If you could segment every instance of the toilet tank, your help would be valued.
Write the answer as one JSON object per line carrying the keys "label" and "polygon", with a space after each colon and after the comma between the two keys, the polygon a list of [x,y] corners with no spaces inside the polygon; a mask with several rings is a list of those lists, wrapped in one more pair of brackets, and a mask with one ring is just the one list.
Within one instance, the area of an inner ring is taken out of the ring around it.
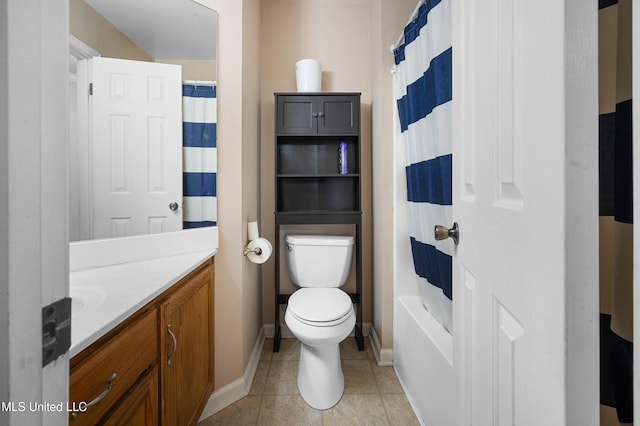
{"label": "toilet tank", "polygon": [[285,247],[286,261],[290,279],[299,287],[341,287],[346,281],[350,270],[354,241],[354,236],[304,235],[287,235],[285,239]]}

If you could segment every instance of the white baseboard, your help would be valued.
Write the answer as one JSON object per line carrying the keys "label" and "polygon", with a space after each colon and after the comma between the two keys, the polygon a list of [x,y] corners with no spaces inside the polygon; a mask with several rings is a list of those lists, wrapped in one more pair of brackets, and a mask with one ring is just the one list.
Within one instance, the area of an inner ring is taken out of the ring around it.
{"label": "white baseboard", "polygon": [[259,333],[243,376],[226,385],[219,389],[215,390],[209,399],[202,413],[199,422],[211,416],[234,403],[244,397],[248,395],[257,369],[265,339],[264,327]]}
{"label": "white baseboard", "polygon": [[374,327],[370,327],[369,334],[369,340],[371,344],[374,355],[376,359],[377,364],[381,366],[393,366],[393,349],[382,349],[380,342]]}

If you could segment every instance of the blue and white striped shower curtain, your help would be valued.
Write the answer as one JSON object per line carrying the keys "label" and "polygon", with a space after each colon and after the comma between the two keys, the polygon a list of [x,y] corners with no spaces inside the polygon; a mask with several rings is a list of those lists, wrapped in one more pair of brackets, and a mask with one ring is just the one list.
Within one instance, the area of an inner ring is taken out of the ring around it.
{"label": "blue and white striped shower curtain", "polygon": [[453,245],[451,239],[435,242],[434,225],[452,226],[452,220],[452,49],[450,0],[427,0],[418,7],[416,18],[406,26],[403,33],[404,41],[394,49],[395,65],[395,88],[401,135],[401,143],[405,146],[408,220],[414,267],[418,286],[424,306],[448,331],[452,332],[452,263]]}
{"label": "blue and white striped shower curtain", "polygon": [[217,145],[216,141],[217,109],[216,86],[184,84],[183,89],[183,229],[213,226],[217,224],[217,204],[216,185],[217,163]]}

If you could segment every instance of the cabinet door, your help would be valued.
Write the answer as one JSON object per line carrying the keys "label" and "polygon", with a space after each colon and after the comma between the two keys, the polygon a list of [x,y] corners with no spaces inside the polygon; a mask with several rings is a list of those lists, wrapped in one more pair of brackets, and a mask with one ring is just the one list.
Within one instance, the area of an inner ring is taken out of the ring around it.
{"label": "cabinet door", "polygon": [[318,106],[318,133],[329,134],[357,134],[359,131],[359,96],[346,95],[344,96],[320,96],[317,98]]}
{"label": "cabinet door", "polygon": [[162,424],[167,425],[195,425],[213,389],[213,265],[209,264],[180,287],[161,307],[161,329],[162,335],[161,352]]}
{"label": "cabinet door", "polygon": [[317,132],[317,116],[318,114],[316,100],[316,96],[277,96],[276,126],[276,132],[283,134],[313,134]]}
{"label": "cabinet door", "polygon": [[158,419],[159,408],[158,399],[158,370],[155,366],[148,374],[141,379],[139,383],[135,386],[125,395],[123,399],[109,415],[104,421],[104,425],[125,426],[139,426],[158,425]]}

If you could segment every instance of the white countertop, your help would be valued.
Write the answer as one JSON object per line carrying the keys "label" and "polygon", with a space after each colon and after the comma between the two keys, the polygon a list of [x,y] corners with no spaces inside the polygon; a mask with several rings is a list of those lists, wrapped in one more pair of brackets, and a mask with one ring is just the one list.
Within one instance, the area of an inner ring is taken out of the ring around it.
{"label": "white countertop", "polygon": [[[199,250],[185,253],[180,253],[173,249],[165,253],[153,251],[154,258],[146,258],[138,256],[131,261],[118,260],[122,263],[108,264],[80,269],[72,267],[70,275],[70,297],[72,297],[72,315],[70,356],[73,357],[145,305],[198,267],[203,262],[217,253],[218,242],[216,229],[211,245],[205,248],[201,246],[195,245]],[[120,242],[128,247],[132,245],[131,240],[124,240]],[[109,251],[118,249],[111,240]],[[154,239],[147,238],[145,244],[155,244]],[[86,256],[86,251],[82,250],[82,256]],[[137,239],[133,244],[140,244]],[[167,236],[161,237],[166,241]],[[96,251],[101,254],[101,249]]]}

